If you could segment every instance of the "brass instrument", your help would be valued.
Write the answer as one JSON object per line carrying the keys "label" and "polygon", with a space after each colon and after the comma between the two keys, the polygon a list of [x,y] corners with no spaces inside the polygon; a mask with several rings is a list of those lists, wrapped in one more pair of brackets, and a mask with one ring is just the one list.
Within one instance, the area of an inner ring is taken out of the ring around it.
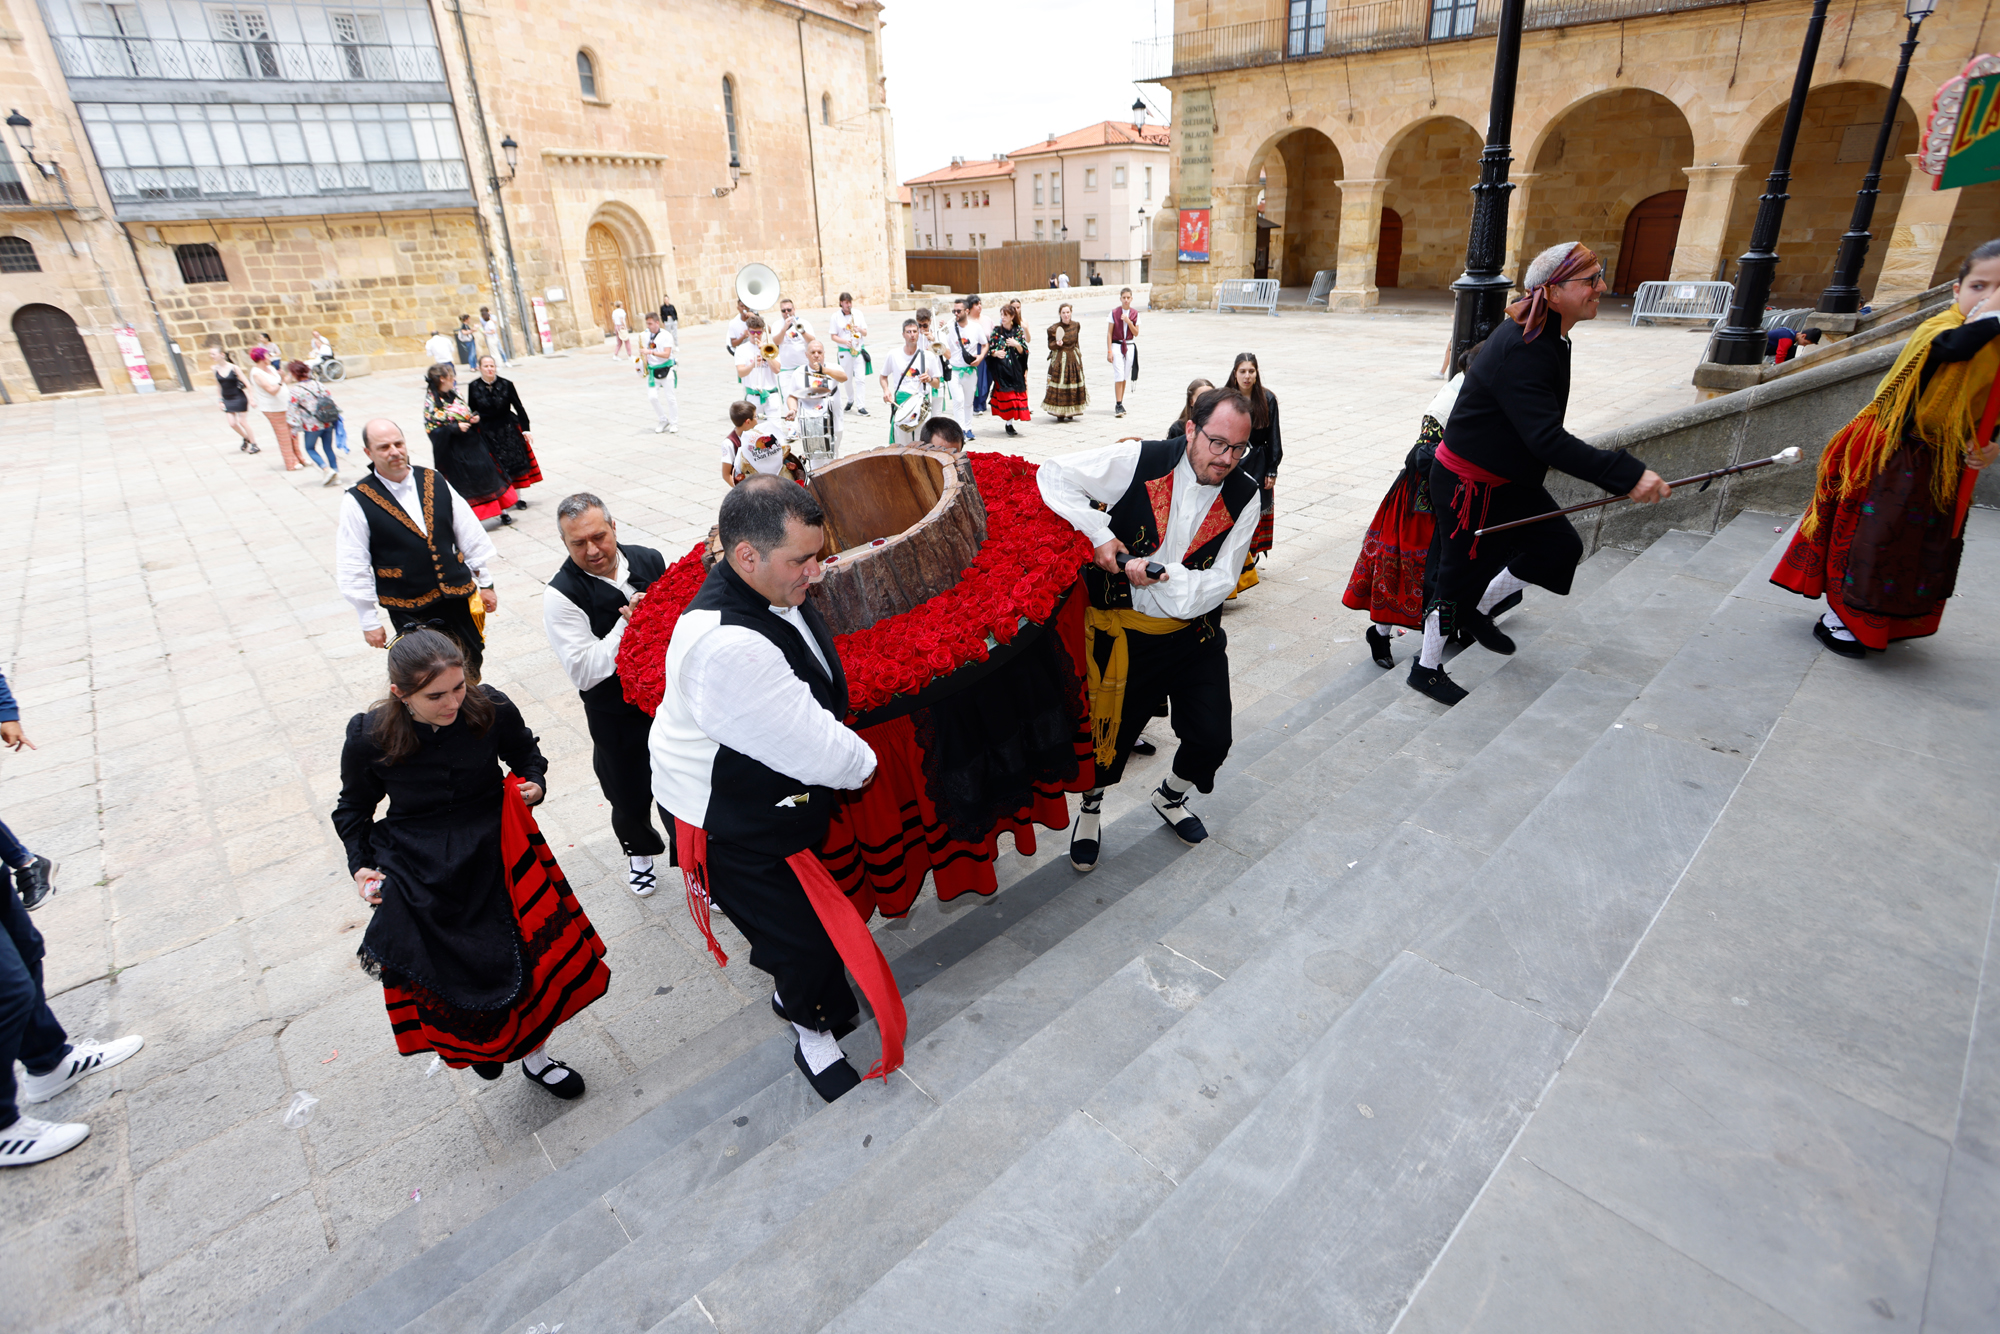
{"label": "brass instrument", "polygon": [[776,339],[767,334],[760,348],[762,357],[767,360],[778,357],[778,345]]}

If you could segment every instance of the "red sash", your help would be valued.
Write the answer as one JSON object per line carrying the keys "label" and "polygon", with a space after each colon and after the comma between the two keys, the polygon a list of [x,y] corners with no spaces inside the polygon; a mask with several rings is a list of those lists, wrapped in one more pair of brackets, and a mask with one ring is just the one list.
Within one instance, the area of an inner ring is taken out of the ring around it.
{"label": "red sash", "polygon": [[[1467,484],[1458,489],[1453,501],[1453,512],[1457,521],[1450,535],[1471,529],[1475,531],[1475,537],[1468,551],[1469,556],[1477,556],[1477,529],[1485,527],[1493,488],[1508,484],[1509,479],[1472,463],[1453,453],[1446,443],[1440,442],[1435,452],[1435,460]],[[1478,520],[1473,520],[1473,509],[1476,502],[1478,509]]]}

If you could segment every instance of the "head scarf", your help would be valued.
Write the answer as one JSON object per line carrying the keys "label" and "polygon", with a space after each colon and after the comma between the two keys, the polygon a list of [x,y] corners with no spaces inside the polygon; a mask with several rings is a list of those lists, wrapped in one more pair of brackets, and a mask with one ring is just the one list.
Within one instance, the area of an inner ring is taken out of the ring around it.
{"label": "head scarf", "polygon": [[1530,344],[1539,336],[1547,319],[1549,291],[1554,285],[1575,278],[1599,261],[1598,256],[1588,247],[1579,242],[1574,244],[1545,280],[1531,289],[1527,294],[1506,307],[1506,314],[1524,327],[1523,341]]}

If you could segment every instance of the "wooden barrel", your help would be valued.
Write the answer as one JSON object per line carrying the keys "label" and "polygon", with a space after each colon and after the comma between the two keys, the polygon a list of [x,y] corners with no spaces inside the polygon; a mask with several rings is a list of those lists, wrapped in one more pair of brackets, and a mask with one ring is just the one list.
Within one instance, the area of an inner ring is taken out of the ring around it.
{"label": "wooden barrel", "polygon": [[974,561],[987,533],[987,516],[969,465],[961,453],[915,446],[891,446],[847,455],[815,471],[810,484],[827,517],[821,554],[826,573],[810,592],[835,635],[862,631],[882,619],[913,608],[956,585],[962,571]]}

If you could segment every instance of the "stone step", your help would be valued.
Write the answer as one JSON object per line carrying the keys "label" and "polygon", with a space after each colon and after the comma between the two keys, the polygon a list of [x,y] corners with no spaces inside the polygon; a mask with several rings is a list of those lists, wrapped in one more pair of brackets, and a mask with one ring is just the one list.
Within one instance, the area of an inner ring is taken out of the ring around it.
{"label": "stone step", "polygon": [[[1254,1328],[1387,1328],[1497,1165],[1736,788],[1753,753],[1819,653],[1796,612],[1726,597],[1473,875],[1397,880],[1446,899],[1338,1020],[1053,1315],[1052,1328],[1193,1329],[1225,1323]],[[1326,923],[1328,948],[1363,958],[1376,937]]]}

